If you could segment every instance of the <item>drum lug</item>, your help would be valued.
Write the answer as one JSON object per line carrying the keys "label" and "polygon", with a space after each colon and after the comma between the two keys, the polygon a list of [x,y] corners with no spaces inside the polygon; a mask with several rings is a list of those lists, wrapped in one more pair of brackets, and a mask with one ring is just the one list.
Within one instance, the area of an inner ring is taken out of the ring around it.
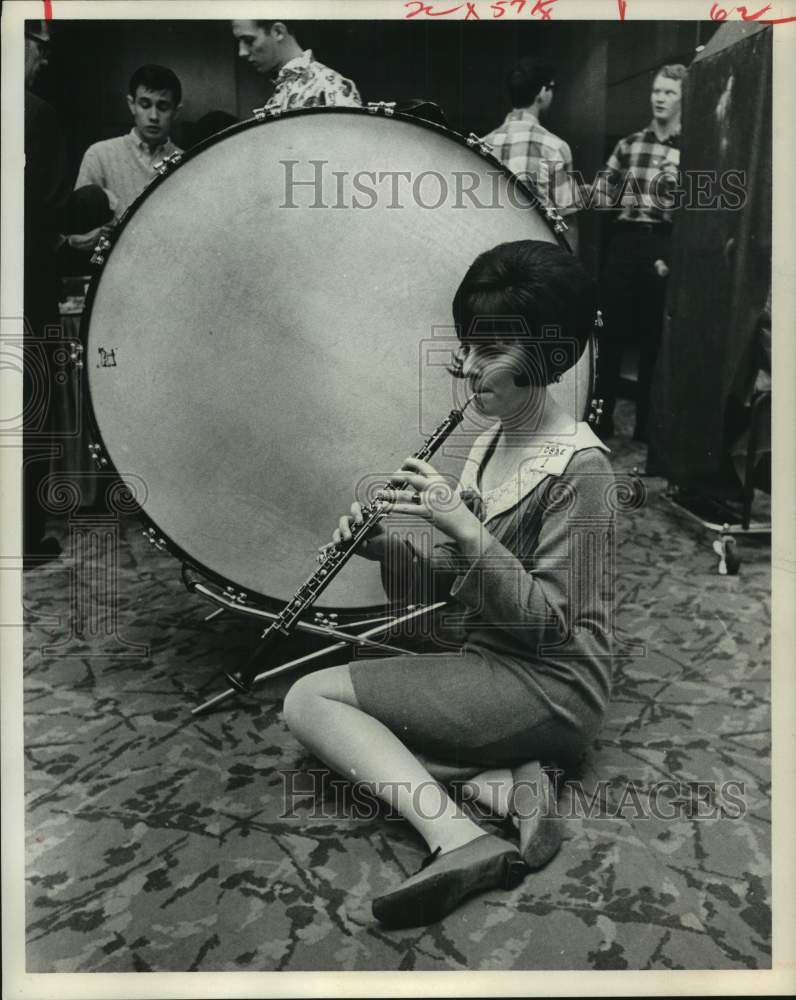
{"label": "drum lug", "polygon": [[106,251],[110,249],[111,245],[111,241],[107,237],[103,235],[98,240],[95,246],[90,260],[92,264],[99,265],[104,264],[106,257]]}
{"label": "drum lug", "polygon": [[328,615],[322,612],[318,611],[314,613],[314,624],[322,627],[335,628],[339,627],[338,617],[337,613],[329,613]]}
{"label": "drum lug", "polygon": [[481,154],[492,154],[494,147],[490,144],[485,142],[476,134],[471,132],[466,138],[467,145],[478,150]]}
{"label": "drum lug", "polygon": [[243,591],[238,591],[232,586],[227,586],[224,591],[224,595],[231,603],[244,605],[247,603],[248,597],[247,593]]}
{"label": "drum lug", "polygon": [[166,539],[158,534],[154,528],[151,527],[142,531],[142,534],[150,544],[160,551],[167,551],[167,546]]}
{"label": "drum lug", "polygon": [[180,163],[182,159],[182,154],[178,152],[174,152],[153,164],[153,168],[162,175],[166,174]]}
{"label": "drum lug", "polygon": [[278,109],[268,109],[266,105],[262,107],[252,109],[252,116],[259,121],[263,121],[276,118],[280,116],[282,112]]}
{"label": "drum lug", "polygon": [[564,221],[563,218],[555,207],[551,206],[547,206],[545,209],[545,216],[551,224],[554,231],[559,234],[562,234],[568,231],[568,227]]}
{"label": "drum lug", "polygon": [[591,399],[590,410],[588,417],[588,423],[592,424],[594,427],[598,427],[602,416],[604,404],[604,399],[599,398]]}
{"label": "drum lug", "polygon": [[80,370],[85,366],[82,358],[84,348],[82,344],[75,342],[69,342],[69,359],[73,364],[74,368]]}
{"label": "drum lug", "polygon": [[108,459],[102,453],[101,447],[97,444],[91,443],[88,447],[89,453],[98,468],[105,468],[108,464]]}
{"label": "drum lug", "polygon": [[374,114],[381,114],[390,117],[394,115],[396,102],[388,102],[381,101],[377,102],[369,102],[366,106],[369,113]]}

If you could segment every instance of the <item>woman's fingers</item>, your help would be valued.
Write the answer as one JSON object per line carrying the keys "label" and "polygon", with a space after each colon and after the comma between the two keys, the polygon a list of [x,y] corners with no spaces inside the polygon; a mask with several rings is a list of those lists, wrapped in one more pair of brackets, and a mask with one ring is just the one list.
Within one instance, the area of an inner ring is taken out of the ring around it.
{"label": "woman's fingers", "polygon": [[[334,532],[333,539],[336,542],[350,540],[353,536],[353,527],[358,527],[364,524],[364,516],[362,510],[361,504],[355,501],[351,504],[350,513],[340,517],[338,527]],[[377,534],[380,526],[376,525],[369,534],[373,535]]]}
{"label": "woman's fingers", "polygon": [[396,485],[406,486],[411,487],[412,491],[421,492],[429,487],[431,483],[427,477],[418,474],[408,473],[404,471],[392,477],[392,482]]}
{"label": "woman's fingers", "polygon": [[340,536],[339,540],[346,541],[350,540],[352,536],[350,525],[350,515],[344,515],[340,518],[338,531]]}
{"label": "woman's fingers", "polygon": [[410,455],[403,463],[403,468],[420,474],[427,477],[434,476],[438,474],[435,468],[427,462]]}
{"label": "woman's fingers", "polygon": [[390,512],[393,514],[405,514],[423,518],[423,519],[433,521],[433,513],[426,505],[407,502],[397,502],[391,505]]}
{"label": "woman's fingers", "polygon": [[427,479],[439,475],[433,466],[413,456],[409,456],[404,462],[399,470],[392,474],[391,481],[395,482],[406,481],[412,476],[421,479]]}
{"label": "woman's fingers", "polygon": [[378,497],[392,504],[403,503],[411,503],[416,505],[417,501],[413,499],[419,495],[415,490],[409,489],[398,490],[396,489],[385,489],[380,491]]}

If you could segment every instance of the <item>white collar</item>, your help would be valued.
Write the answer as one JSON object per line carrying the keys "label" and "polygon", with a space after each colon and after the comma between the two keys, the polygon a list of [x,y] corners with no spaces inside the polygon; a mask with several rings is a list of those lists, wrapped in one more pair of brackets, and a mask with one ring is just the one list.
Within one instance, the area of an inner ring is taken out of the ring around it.
{"label": "white collar", "polygon": [[506,116],[504,125],[514,121],[525,121],[533,124],[540,125],[540,118],[532,111],[530,107],[512,109]]}
{"label": "white collar", "polygon": [[478,474],[489,450],[494,445],[501,430],[501,424],[497,423],[476,440],[465,463],[460,479],[460,489],[480,496],[484,513],[484,522],[515,507],[550,475],[562,475],[575,452],[596,446],[605,452],[610,451],[586,422],[577,422],[575,434],[541,438],[538,444],[526,448],[524,456],[515,475],[494,489],[481,493],[478,486]]}
{"label": "white collar", "polygon": [[160,153],[169,152],[172,144],[170,137],[167,137],[163,143],[155,147],[150,147],[139,134],[135,125],[128,134],[138,150],[154,158]]}
{"label": "white collar", "polygon": [[294,57],[283,64],[277,75],[277,83],[283,76],[288,77],[293,74],[300,73],[312,63],[315,61],[312,50],[308,49],[303,51],[300,55]]}

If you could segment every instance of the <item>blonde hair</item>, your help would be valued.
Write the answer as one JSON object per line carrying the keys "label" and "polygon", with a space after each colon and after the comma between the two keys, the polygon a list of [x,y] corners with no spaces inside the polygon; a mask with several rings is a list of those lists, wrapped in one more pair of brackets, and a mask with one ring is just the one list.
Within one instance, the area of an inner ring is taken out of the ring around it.
{"label": "blonde hair", "polygon": [[681,64],[667,64],[658,69],[655,75],[677,80],[684,80],[687,76],[688,71],[685,65]]}

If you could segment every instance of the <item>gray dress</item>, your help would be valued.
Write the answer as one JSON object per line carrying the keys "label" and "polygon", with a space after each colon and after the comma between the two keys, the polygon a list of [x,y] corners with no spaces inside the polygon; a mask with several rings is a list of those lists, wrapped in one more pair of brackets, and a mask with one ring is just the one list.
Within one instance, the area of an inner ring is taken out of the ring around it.
{"label": "gray dress", "polygon": [[381,569],[385,588],[390,600],[417,603],[449,598],[437,636],[450,650],[440,654],[352,661],[351,674],[359,705],[394,731],[407,745],[440,761],[461,765],[508,766],[535,758],[567,764],[578,757],[598,730],[610,692],[612,623],[613,521],[610,498],[614,478],[602,444],[586,424],[579,424],[574,437],[545,441],[527,455],[516,478],[488,493],[480,492],[480,473],[497,441],[499,426],[481,436],[472,449],[459,483],[463,499],[485,525],[480,555],[474,562],[461,556],[453,542],[435,546],[427,556],[406,540],[396,547]]}

